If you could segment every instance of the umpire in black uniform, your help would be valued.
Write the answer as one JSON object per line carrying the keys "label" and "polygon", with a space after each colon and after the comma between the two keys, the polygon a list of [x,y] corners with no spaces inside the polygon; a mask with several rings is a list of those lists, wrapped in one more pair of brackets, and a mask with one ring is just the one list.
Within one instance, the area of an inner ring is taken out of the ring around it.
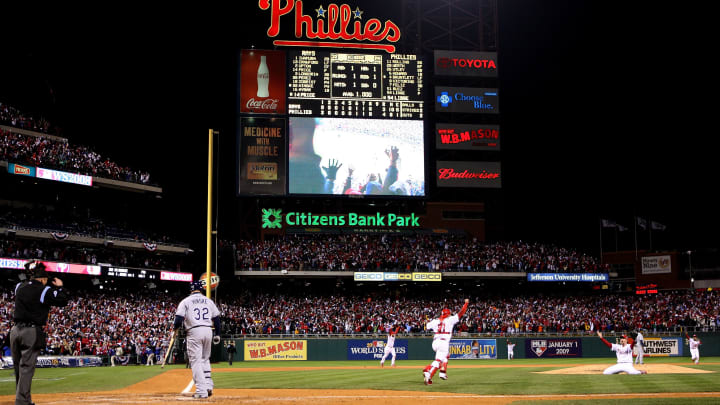
{"label": "umpire in black uniform", "polygon": [[10,342],[16,382],[16,396],[15,405],[32,405],[31,396],[31,384],[39,351],[45,347],[46,337],[43,328],[47,321],[51,306],[65,306],[68,302],[68,297],[65,291],[61,280],[48,275],[44,265],[40,263],[31,262],[26,265],[27,269],[32,271],[31,279],[17,284],[15,291],[15,299],[14,324],[10,333]]}

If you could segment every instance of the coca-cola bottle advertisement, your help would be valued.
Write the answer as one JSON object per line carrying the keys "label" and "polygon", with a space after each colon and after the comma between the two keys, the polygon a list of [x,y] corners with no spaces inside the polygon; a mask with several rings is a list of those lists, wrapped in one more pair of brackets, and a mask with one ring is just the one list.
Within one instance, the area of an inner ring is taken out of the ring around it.
{"label": "coca-cola bottle advertisement", "polygon": [[281,51],[259,50],[242,50],[240,62],[240,93],[239,100],[241,113],[276,114],[286,114],[286,60],[285,53]]}

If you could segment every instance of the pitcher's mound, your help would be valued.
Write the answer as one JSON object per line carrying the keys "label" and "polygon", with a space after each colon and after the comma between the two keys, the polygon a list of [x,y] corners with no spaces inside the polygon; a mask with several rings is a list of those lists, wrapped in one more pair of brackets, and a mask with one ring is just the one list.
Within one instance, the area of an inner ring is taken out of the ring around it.
{"label": "pitcher's mound", "polygon": [[[645,364],[643,365],[635,366],[636,369],[646,371],[650,374],[684,374],[707,373],[714,373],[710,371],[699,369],[670,364]],[[558,369],[548,371],[538,372],[536,373],[547,374],[602,374],[605,369],[611,365],[609,364],[593,364],[574,367]]]}

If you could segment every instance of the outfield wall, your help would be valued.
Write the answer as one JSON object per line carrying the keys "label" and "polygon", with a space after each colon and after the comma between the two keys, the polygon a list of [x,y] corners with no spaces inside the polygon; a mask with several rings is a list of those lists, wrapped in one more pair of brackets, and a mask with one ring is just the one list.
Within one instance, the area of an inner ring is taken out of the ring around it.
{"label": "outfield wall", "polygon": [[[322,361],[379,360],[383,355],[386,338],[379,339],[313,338],[281,338],[223,339],[221,345],[213,345],[212,362],[228,361],[226,346],[231,340],[235,342],[236,352],[233,361],[271,361],[275,360]],[[616,357],[598,337],[565,337],[552,336],[525,338],[490,337],[476,338],[461,337],[453,338],[451,346],[451,360],[476,361],[498,359],[507,359],[508,349],[507,342],[515,343],[514,358],[611,358]],[[427,337],[418,338],[400,336],[395,341],[397,360],[427,360],[433,358],[432,339]],[[646,338],[647,352],[654,352],[659,356],[690,357],[686,338],[680,336],[656,338],[649,334]],[[720,356],[720,333],[697,333],[702,343],[700,347],[701,357]],[[616,342],[616,337],[610,337],[606,339],[612,343]]]}

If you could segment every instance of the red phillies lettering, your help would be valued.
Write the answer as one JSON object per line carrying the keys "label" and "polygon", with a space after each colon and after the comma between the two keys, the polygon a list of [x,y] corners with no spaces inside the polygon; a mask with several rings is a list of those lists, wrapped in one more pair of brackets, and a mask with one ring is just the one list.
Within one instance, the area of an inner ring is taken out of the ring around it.
{"label": "red phillies lettering", "polygon": [[267,32],[268,36],[273,37],[278,36],[280,32],[280,23],[281,17],[295,10],[295,34],[296,38],[343,40],[355,40],[359,41],[366,40],[377,42],[386,40],[392,42],[397,42],[401,35],[399,27],[389,19],[383,24],[380,20],[373,18],[366,21],[364,27],[360,21],[353,21],[353,12],[350,6],[346,4],[339,5],[335,4],[329,4],[326,13],[326,20],[320,18],[316,19],[304,13],[302,0],[286,0],[285,6],[281,6],[282,0],[259,0],[259,7],[263,10],[271,10],[271,24]]}

